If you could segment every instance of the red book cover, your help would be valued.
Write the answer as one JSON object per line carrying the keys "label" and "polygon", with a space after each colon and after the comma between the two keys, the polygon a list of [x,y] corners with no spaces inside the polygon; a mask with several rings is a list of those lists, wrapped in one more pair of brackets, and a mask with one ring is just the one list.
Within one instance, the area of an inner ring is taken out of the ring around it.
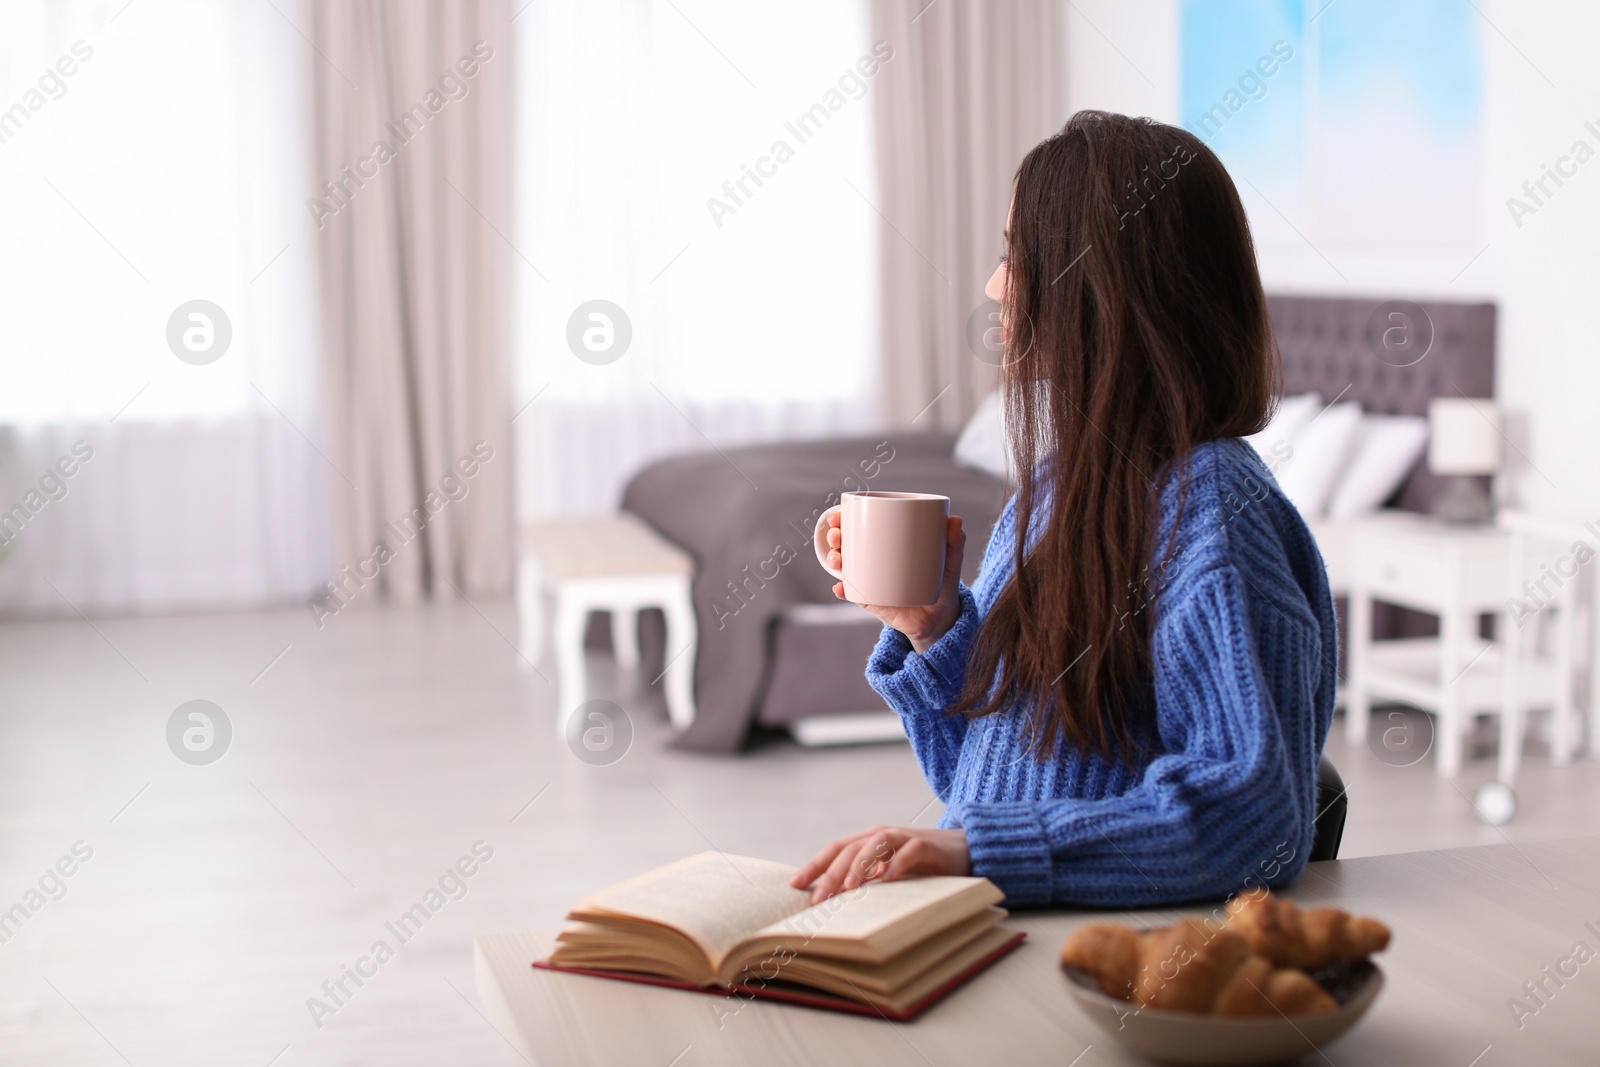
{"label": "red book cover", "polygon": [[644,973],[558,966],[539,959],[532,963],[533,968],[723,996],[765,999],[897,1021],[910,1021],[1016,948],[1027,936],[1019,930],[1012,938],[968,967],[903,1011],[893,1011],[789,983],[777,982],[761,985],[738,984],[728,988],[696,986],[679,980]]}

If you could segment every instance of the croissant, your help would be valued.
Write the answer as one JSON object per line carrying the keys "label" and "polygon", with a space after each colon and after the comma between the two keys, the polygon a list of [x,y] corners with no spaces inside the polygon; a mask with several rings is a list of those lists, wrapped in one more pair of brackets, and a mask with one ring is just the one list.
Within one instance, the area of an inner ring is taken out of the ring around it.
{"label": "croissant", "polygon": [[1245,938],[1225,928],[1211,928],[1191,918],[1167,927],[1143,933],[1112,923],[1091,923],[1077,929],[1062,947],[1061,962],[1093,975],[1104,993],[1147,1007],[1233,1017],[1324,1014],[1338,1009],[1335,999],[1302,970],[1275,967],[1265,957],[1255,952]]}
{"label": "croissant", "polygon": [[1386,948],[1391,936],[1389,928],[1377,920],[1352,915],[1337,908],[1301,909],[1291,902],[1266,894],[1252,900],[1240,897],[1229,903],[1226,928],[1242,936],[1256,952],[1267,958],[1275,966],[1312,970],[1365,958]]}

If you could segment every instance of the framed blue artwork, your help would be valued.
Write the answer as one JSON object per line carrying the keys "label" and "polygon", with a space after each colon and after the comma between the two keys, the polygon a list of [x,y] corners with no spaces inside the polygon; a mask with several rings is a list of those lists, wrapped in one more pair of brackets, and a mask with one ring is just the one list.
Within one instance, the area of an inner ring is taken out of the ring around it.
{"label": "framed blue artwork", "polygon": [[1182,123],[1215,150],[1236,180],[1262,236],[1295,237],[1291,230],[1320,245],[1441,247],[1482,244],[1483,61],[1480,18],[1464,0],[1181,0],[1180,113]]}

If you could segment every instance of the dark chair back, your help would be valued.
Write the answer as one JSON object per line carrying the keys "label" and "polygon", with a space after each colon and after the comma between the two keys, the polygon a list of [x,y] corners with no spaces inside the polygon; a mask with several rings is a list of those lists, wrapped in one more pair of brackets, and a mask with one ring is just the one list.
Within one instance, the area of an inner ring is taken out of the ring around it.
{"label": "dark chair back", "polygon": [[1347,813],[1348,803],[1345,784],[1331,761],[1324,755],[1320,760],[1317,775],[1317,812],[1310,861],[1332,860],[1337,858]]}

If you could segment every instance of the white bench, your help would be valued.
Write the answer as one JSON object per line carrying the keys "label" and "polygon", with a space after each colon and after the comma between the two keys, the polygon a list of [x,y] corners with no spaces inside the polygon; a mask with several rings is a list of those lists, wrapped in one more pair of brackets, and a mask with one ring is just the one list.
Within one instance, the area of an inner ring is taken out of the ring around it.
{"label": "white bench", "polygon": [[661,608],[667,621],[665,692],[670,721],[677,730],[685,728],[694,720],[693,677],[696,659],[697,627],[691,592],[693,559],[634,515],[623,514],[546,520],[523,526],[516,581],[523,658],[531,666],[542,654],[547,593],[555,599],[553,634],[559,678],[557,729],[564,737],[569,717],[585,702],[587,691],[584,643],[590,612],[611,612],[612,640],[618,665],[630,671],[638,668],[637,613],[645,607]]}

